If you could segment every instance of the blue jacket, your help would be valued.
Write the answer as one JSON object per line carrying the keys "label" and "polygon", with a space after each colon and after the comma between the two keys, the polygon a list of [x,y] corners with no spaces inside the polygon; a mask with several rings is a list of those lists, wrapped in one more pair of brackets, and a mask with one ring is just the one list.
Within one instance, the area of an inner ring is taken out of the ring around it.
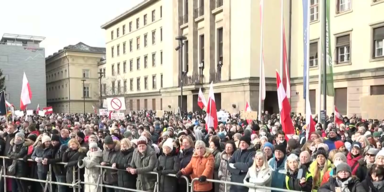
{"label": "blue jacket", "polygon": [[283,161],[279,167],[277,167],[277,163],[275,157],[274,157],[268,161],[268,163],[272,170],[272,180],[271,187],[280,188],[280,189],[284,189],[284,183],[286,175],[286,166],[285,168],[286,160],[286,156]]}

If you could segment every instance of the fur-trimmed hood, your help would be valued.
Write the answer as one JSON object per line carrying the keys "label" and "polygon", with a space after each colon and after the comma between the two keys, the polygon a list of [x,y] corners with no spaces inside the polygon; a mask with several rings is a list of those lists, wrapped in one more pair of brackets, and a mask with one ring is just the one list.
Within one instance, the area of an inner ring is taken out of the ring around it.
{"label": "fur-trimmed hood", "polygon": [[[203,154],[203,158],[206,158],[213,153],[213,150],[209,148],[206,148],[206,151],[204,155]],[[193,157],[199,157],[196,153],[196,151],[194,151]]]}
{"label": "fur-trimmed hood", "polygon": [[[120,151],[120,141],[116,140],[113,141],[115,146],[114,149],[116,151]],[[106,144],[103,144],[103,149],[105,150],[109,150]]]}

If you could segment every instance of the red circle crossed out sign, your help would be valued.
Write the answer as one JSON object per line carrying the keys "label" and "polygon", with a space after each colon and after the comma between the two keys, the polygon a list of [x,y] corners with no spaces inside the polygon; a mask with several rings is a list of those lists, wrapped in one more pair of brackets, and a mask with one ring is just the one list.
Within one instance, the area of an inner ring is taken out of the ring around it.
{"label": "red circle crossed out sign", "polygon": [[122,106],[122,102],[117,98],[114,98],[112,99],[110,104],[113,109],[116,110],[120,110]]}

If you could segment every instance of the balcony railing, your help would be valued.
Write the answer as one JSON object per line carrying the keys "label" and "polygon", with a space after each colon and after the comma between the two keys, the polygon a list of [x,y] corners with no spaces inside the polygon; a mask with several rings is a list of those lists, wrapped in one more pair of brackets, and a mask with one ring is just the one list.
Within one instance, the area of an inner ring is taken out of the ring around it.
{"label": "balcony railing", "polygon": [[216,0],[216,8],[222,7],[223,5],[223,0]]}
{"label": "balcony railing", "polygon": [[195,18],[199,17],[204,15],[204,6],[200,7],[195,9]]}

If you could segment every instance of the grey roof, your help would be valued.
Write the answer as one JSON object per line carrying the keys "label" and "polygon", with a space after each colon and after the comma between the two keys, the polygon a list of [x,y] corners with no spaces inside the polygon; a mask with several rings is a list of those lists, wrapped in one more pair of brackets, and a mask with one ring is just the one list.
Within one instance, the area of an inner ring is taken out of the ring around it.
{"label": "grey roof", "polygon": [[75,45],[69,45],[49,56],[45,59],[49,59],[52,58],[56,56],[64,51],[77,52],[92,53],[101,54],[105,54],[106,52],[106,48],[100,47],[94,47],[84,44],[86,43],[80,42]]}

